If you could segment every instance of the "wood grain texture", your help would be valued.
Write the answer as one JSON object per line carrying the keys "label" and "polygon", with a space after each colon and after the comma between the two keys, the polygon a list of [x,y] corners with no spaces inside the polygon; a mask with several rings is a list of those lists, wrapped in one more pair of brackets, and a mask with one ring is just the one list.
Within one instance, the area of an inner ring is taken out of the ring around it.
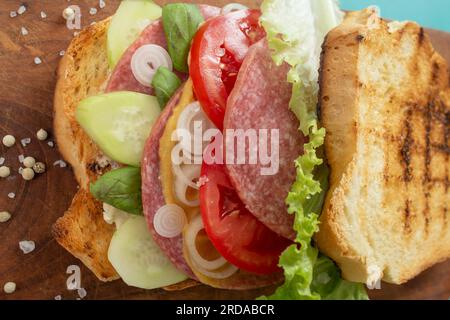
{"label": "wood grain texture", "polygon": [[[12,220],[0,226],[0,288],[8,281],[17,282],[17,292],[7,296],[0,290],[0,299],[52,299],[59,294],[65,299],[74,299],[78,294],[66,290],[66,270],[69,265],[75,264],[80,266],[82,271],[82,285],[87,291],[87,299],[250,299],[265,293],[270,293],[274,288],[242,292],[217,290],[201,285],[184,291],[170,292],[159,290],[146,291],[128,287],[121,281],[102,283],[76,259],[62,249],[51,237],[51,226],[68,207],[78,187],[69,168],[53,167],[53,163],[61,158],[56,147],[52,148],[45,142],[36,141],[35,132],[40,128],[44,128],[51,133],[53,91],[55,86],[57,65],[60,59],[59,52],[65,49],[73,36],[73,32],[65,27],[65,21],[61,16],[62,10],[68,5],[66,0],[1,0],[0,5],[0,89],[0,137],[12,133],[19,141],[12,149],[1,146],[0,157],[6,157],[6,163],[13,171],[11,177],[0,181],[0,211],[6,210],[12,213]],[[403,286],[383,285],[381,290],[371,291],[371,297],[378,299],[448,299],[450,295],[450,261],[434,267]],[[98,6],[98,0],[72,0],[70,4],[77,4],[81,6],[83,27],[103,19],[114,13],[119,0],[106,0],[107,6],[93,16],[89,15],[89,8]],[[48,172],[26,183],[17,172],[20,165],[18,158],[19,154],[30,155],[47,164]],[[450,61],[450,35],[436,31],[429,31],[437,49]],[[32,240],[36,242],[36,250],[26,256],[21,252],[17,243],[22,240]],[[16,10],[23,2],[27,7],[27,12],[15,18],[9,18],[10,11]],[[228,0],[196,1],[196,3],[214,3],[222,6]],[[31,137],[33,142],[24,148],[20,143],[20,139]],[[38,56],[44,62],[40,65],[35,65],[33,59]],[[30,33],[24,37],[20,31],[23,25]],[[255,6],[261,1],[239,1]],[[11,191],[16,194],[15,200],[6,197]],[[47,19],[41,19],[40,11],[46,11]]]}

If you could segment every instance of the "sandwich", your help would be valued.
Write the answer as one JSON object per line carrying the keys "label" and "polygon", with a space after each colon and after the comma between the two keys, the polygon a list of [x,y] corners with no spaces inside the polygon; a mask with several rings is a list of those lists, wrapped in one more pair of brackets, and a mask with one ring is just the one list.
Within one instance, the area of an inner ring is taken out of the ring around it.
{"label": "sandwich", "polygon": [[264,0],[260,8],[252,9],[232,2],[224,7],[179,3],[160,6],[148,0],[123,0],[115,16],[85,29],[73,40],[61,62],[55,94],[55,133],[61,154],[71,165],[80,187],[68,211],[52,226],[55,239],[103,281],[121,279],[129,285],[146,289],[180,290],[202,283],[216,288],[242,290],[278,285],[269,299],[368,299],[364,284],[371,287],[382,280],[400,285],[428,267],[450,257],[450,228],[447,222],[448,184],[448,116],[450,99],[447,64],[433,48],[423,29],[413,22],[385,22],[373,8],[344,15],[334,0]]}

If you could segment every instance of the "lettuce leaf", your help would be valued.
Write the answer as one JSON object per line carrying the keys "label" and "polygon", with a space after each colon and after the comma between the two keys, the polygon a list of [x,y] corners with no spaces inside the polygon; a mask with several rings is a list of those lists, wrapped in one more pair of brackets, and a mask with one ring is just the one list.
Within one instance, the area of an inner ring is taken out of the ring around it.
{"label": "lettuce leaf", "polygon": [[350,282],[342,279],[341,276],[340,271],[333,261],[327,257],[322,255],[317,260],[314,267],[313,280],[311,284],[311,290],[318,293],[323,300],[368,300],[368,296],[363,284]]}
{"label": "lettuce leaf", "polygon": [[277,64],[288,63],[291,67],[287,79],[293,86],[290,108],[300,121],[300,131],[310,139],[304,146],[304,153],[295,161],[297,177],[286,200],[289,214],[295,214],[294,229],[297,233],[295,243],[286,249],[281,256],[279,264],[284,270],[285,283],[276,290],[274,294],[262,299],[294,299],[298,300],[337,299],[368,299],[363,285],[349,282],[342,279],[339,270],[331,260],[324,256],[319,256],[319,252],[312,244],[313,235],[319,230],[319,216],[323,203],[325,193],[328,187],[328,169],[323,160],[317,155],[324,142],[325,128],[319,128],[316,110],[319,88],[318,83],[321,47],[326,34],[341,22],[343,17],[336,0],[265,0],[262,5],[262,15],[260,20],[266,32],[273,59]]}

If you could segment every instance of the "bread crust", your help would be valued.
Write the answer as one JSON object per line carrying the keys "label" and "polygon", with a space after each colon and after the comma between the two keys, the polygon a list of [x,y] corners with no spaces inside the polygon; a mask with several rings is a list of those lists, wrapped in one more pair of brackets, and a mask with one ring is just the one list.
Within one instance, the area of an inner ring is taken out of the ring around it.
{"label": "bread crust", "polygon": [[92,197],[89,191],[89,184],[104,172],[110,169],[110,163],[101,153],[98,148],[79,125],[75,118],[75,112],[78,102],[87,97],[102,92],[109,73],[106,52],[106,36],[109,23],[109,18],[89,27],[73,39],[59,65],[54,101],[54,128],[57,144],[64,159],[71,165],[80,188],[67,212],[53,225],[53,234],[58,243],[80,260],[102,281],[110,281],[120,278],[108,260],[108,248],[115,228],[104,221],[102,204]]}
{"label": "bread crust", "polygon": [[74,197],[71,205],[63,217],[57,220],[53,227],[53,235],[57,242],[72,254],[79,259],[102,281],[111,281],[120,278],[109,261],[107,254],[112,235],[115,229],[113,225],[106,224],[102,215],[102,203],[93,198],[89,192],[81,188]]}
{"label": "bread crust", "polygon": [[78,36],[73,39],[59,65],[54,100],[54,128],[57,142],[60,152],[73,168],[75,176],[81,187],[88,188],[89,183],[109,168],[96,144],[90,139],[75,119],[75,111],[79,101],[89,96],[95,95],[103,91],[109,75],[106,44],[106,37],[110,19],[106,19],[83,30]]}
{"label": "bread crust", "polygon": [[432,265],[450,257],[450,228],[447,205],[450,201],[448,189],[449,184],[448,117],[450,105],[447,62],[433,49],[429,38],[416,23],[389,24],[378,18],[372,9],[348,14],[343,24],[329,33],[323,46],[320,85],[320,111],[322,124],[327,130],[325,150],[331,168],[330,187],[321,217],[320,232],[315,236],[320,250],[335,260],[342,270],[345,279],[360,282],[370,282],[377,272],[386,282],[398,284],[404,283]]}

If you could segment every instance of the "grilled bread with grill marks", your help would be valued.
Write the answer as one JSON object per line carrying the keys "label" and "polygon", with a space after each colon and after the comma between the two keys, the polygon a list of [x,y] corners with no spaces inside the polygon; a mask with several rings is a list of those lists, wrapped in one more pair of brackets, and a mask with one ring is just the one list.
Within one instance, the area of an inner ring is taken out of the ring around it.
{"label": "grilled bread with grill marks", "polygon": [[321,218],[320,231],[316,238],[319,248],[338,263],[345,278],[352,281],[372,283],[382,278],[386,282],[401,284],[414,277],[425,269],[450,257],[449,172],[449,140],[450,94],[448,69],[445,61],[433,48],[423,29],[415,23],[388,23],[379,18],[375,11],[369,9],[348,14],[343,24],[329,33],[323,46],[321,72],[320,112],[322,124],[326,129],[325,150],[331,170],[330,186]]}

